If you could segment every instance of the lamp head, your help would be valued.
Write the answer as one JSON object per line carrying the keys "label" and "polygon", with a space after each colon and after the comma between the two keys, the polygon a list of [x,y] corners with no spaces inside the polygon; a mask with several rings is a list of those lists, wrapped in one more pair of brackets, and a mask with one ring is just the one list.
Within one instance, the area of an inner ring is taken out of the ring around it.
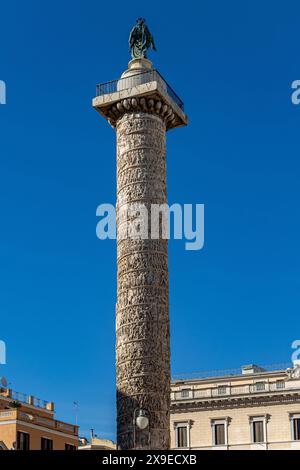
{"label": "lamp head", "polygon": [[149,424],[149,419],[147,416],[145,411],[143,410],[139,410],[138,415],[136,419],[136,424],[139,429],[143,430],[147,428]]}

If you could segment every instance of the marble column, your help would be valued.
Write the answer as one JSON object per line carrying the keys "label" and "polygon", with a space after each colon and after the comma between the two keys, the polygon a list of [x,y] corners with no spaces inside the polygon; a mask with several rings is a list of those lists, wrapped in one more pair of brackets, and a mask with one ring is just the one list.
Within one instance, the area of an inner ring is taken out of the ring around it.
{"label": "marble column", "polygon": [[[169,310],[168,242],[159,235],[159,239],[151,239],[151,227],[150,218],[147,230],[147,236],[143,238],[124,236],[124,226],[129,230],[139,216],[139,211],[127,211],[137,204],[147,208],[150,216],[152,204],[165,204],[167,200],[166,177],[166,131],[171,128],[187,124],[187,118],[169,94],[165,82],[152,68],[152,64],[146,59],[132,61],[116,87],[116,92],[106,97],[99,96],[94,99],[94,106],[117,130],[117,254],[118,276],[116,318],[117,417],[117,441],[119,449],[168,449],[170,436],[169,424],[170,394],[170,335]],[[149,420],[149,427],[142,431],[136,425],[133,416],[140,410],[144,410]]]}

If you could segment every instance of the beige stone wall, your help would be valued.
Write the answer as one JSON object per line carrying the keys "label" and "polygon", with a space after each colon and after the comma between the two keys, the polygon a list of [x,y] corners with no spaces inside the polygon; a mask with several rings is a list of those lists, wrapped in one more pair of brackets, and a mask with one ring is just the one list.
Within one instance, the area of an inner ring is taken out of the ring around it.
{"label": "beige stone wall", "polygon": [[[212,448],[212,438],[211,419],[231,418],[228,427],[228,447],[230,450],[255,449],[290,449],[300,449],[300,442],[292,442],[291,426],[290,424],[289,413],[300,414],[300,403],[290,403],[288,404],[277,404],[252,407],[230,408],[216,410],[194,411],[189,411],[171,414],[171,448],[175,448],[175,438],[174,423],[179,422],[185,422],[191,419],[190,436],[190,448]],[[251,416],[263,416],[269,415],[267,426],[267,446],[260,444],[252,445],[249,418]]]}

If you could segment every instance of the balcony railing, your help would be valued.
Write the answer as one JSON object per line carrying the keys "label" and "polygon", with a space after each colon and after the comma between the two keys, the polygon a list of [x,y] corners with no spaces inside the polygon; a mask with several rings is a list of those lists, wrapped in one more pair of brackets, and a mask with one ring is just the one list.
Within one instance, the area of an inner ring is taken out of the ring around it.
{"label": "balcony railing", "polygon": [[0,398],[8,399],[11,401],[16,401],[22,404],[33,406],[37,408],[38,408],[50,411],[54,411],[54,404],[45,400],[40,399],[30,395],[7,388],[0,388]]}
{"label": "balcony railing", "polygon": [[199,389],[195,388],[190,390],[184,389],[184,393],[180,390],[171,392],[171,401],[185,401],[218,398],[224,398],[230,396],[238,396],[256,394],[271,392],[276,392],[293,391],[298,390],[300,394],[300,387],[295,387],[286,382],[279,381],[268,383],[269,382],[261,383],[263,382],[235,386],[229,385],[218,387],[210,387]]}
{"label": "balcony railing", "polygon": [[11,398],[16,401],[21,402],[19,403],[29,404],[38,408],[45,409],[47,409],[48,401],[37,398],[33,396],[30,396],[21,392],[19,392],[11,390]]}
{"label": "balcony railing", "polygon": [[[233,368],[229,369],[217,370],[216,369],[212,370],[201,371],[190,373],[175,374],[172,378],[172,381],[191,380],[203,379],[208,378],[232,376],[246,375],[242,373],[242,367],[238,368]],[[272,372],[283,371],[291,367],[291,363],[278,363],[280,364],[262,365],[260,368],[266,372]]]}
{"label": "balcony railing", "polygon": [[30,413],[25,412],[19,409],[14,409],[10,410],[6,410],[0,411],[0,421],[8,421],[17,419],[21,421],[28,422],[48,428],[54,429],[58,431],[68,433],[77,436],[78,434],[78,426],[70,424],[60,421],[53,419],[46,418],[38,415],[34,415]]}
{"label": "balcony railing", "polygon": [[123,90],[129,89],[135,86],[155,81],[160,83],[165,90],[172,99],[179,107],[184,112],[184,103],[156,69],[151,69],[151,70],[139,73],[129,76],[101,84],[96,85],[96,96],[100,96],[117,92]]}

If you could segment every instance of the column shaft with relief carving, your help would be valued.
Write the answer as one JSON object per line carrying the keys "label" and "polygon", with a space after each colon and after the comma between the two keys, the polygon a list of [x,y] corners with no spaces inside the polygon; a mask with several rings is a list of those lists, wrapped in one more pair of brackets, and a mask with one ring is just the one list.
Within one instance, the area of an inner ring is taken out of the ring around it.
{"label": "column shaft with relief carving", "polygon": [[[159,239],[151,240],[151,225],[149,220],[148,238],[142,239],[124,238],[120,236],[122,223],[133,224],[134,220],[127,215],[128,220],[120,219],[120,214],[126,205],[142,204],[151,212],[151,204],[166,204],[166,123],[161,115],[142,112],[132,112],[128,111],[117,122],[117,205],[118,235],[118,280],[116,340],[117,378],[117,429],[119,449],[141,448],[169,449],[170,343],[168,284],[168,240]],[[134,430],[133,418],[135,409],[146,410],[149,418],[149,427],[146,431]]]}

